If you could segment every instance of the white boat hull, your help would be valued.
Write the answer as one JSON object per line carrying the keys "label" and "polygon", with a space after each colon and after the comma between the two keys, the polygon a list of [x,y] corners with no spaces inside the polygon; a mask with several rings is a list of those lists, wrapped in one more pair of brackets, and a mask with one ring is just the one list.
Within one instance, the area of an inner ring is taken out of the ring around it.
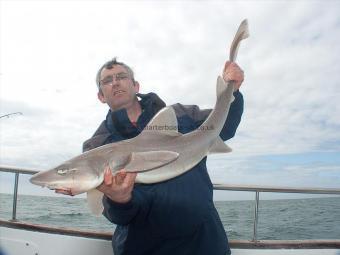
{"label": "white boat hull", "polygon": [[[67,230],[63,233],[62,229],[59,229],[59,233],[55,232],[56,229],[52,229],[54,233],[41,232],[36,229],[32,230],[0,226],[0,243],[5,255],[72,255],[76,254],[89,255],[97,254],[104,255],[113,255],[111,244],[111,240],[109,240],[110,234],[104,234],[98,233],[99,237],[93,237],[76,236],[76,232],[81,236],[82,233],[76,231],[72,234],[72,230]],[[232,248],[232,255],[315,255],[340,255],[340,249],[333,249],[321,248],[307,249],[299,248],[297,249],[293,247],[284,249],[273,249],[261,247],[262,248]],[[238,245],[232,241],[231,241],[231,246]],[[82,232],[85,236],[86,232]]]}
{"label": "white boat hull", "polygon": [[47,233],[26,230],[9,228],[5,227],[0,227],[0,244],[5,255],[61,255],[59,254],[68,255],[73,255],[77,254],[88,255],[98,254],[103,255],[112,255],[113,253],[110,240],[102,240],[98,239],[67,235]]}

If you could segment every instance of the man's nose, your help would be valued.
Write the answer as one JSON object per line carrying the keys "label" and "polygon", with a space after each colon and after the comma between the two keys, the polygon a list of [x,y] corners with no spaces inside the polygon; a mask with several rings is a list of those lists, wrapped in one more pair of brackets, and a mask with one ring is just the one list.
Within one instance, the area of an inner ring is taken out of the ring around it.
{"label": "man's nose", "polygon": [[120,81],[118,79],[114,78],[113,77],[112,83],[112,87],[116,87],[120,86]]}

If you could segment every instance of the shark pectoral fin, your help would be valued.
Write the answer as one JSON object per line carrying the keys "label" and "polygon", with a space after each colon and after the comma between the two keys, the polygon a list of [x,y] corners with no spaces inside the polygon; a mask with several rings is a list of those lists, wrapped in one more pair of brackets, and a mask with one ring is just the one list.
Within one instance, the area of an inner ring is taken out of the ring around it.
{"label": "shark pectoral fin", "polygon": [[232,149],[224,143],[224,141],[219,137],[218,137],[215,142],[211,147],[209,151],[209,154],[218,153],[227,153],[232,151]]}
{"label": "shark pectoral fin", "polygon": [[96,189],[92,189],[87,192],[87,201],[90,211],[97,216],[100,216],[102,213],[104,209],[102,202],[103,195],[104,194]]}
{"label": "shark pectoral fin", "polygon": [[179,155],[179,153],[171,151],[151,151],[147,152],[134,152],[132,153],[128,162],[124,167],[128,172],[141,172],[150,170],[161,167],[170,163],[177,159]]}

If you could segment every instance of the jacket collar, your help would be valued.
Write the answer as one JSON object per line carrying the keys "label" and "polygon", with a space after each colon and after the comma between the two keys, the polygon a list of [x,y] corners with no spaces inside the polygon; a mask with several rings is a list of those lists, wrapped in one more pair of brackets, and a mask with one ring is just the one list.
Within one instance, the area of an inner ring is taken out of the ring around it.
{"label": "jacket collar", "polygon": [[128,117],[127,112],[125,108],[115,111],[109,110],[108,114],[107,114],[105,123],[107,128],[111,134],[122,135],[125,139],[134,137],[138,135],[145,127],[154,115],[161,109],[166,106],[164,102],[159,98],[157,94],[153,93],[143,94],[138,93],[137,96],[141,99],[139,100],[142,109],[142,113],[139,117],[137,121],[136,126],[131,123]]}

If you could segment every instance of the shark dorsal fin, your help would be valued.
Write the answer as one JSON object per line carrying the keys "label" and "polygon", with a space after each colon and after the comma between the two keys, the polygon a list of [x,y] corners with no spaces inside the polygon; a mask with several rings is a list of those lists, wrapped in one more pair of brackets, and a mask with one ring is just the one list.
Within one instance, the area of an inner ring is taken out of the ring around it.
{"label": "shark dorsal fin", "polygon": [[164,135],[173,136],[179,136],[182,134],[178,133],[178,125],[176,115],[174,110],[173,107],[169,106],[170,107],[165,107],[158,112],[151,120],[147,125],[144,130],[144,135],[149,132],[154,133],[160,133]]}
{"label": "shark dorsal fin", "polygon": [[230,96],[230,102],[233,102],[234,100],[233,92],[234,90],[234,83],[233,81],[225,82],[223,78],[220,76],[218,76],[216,90],[217,97],[222,94],[225,90],[228,90],[228,99]]}

